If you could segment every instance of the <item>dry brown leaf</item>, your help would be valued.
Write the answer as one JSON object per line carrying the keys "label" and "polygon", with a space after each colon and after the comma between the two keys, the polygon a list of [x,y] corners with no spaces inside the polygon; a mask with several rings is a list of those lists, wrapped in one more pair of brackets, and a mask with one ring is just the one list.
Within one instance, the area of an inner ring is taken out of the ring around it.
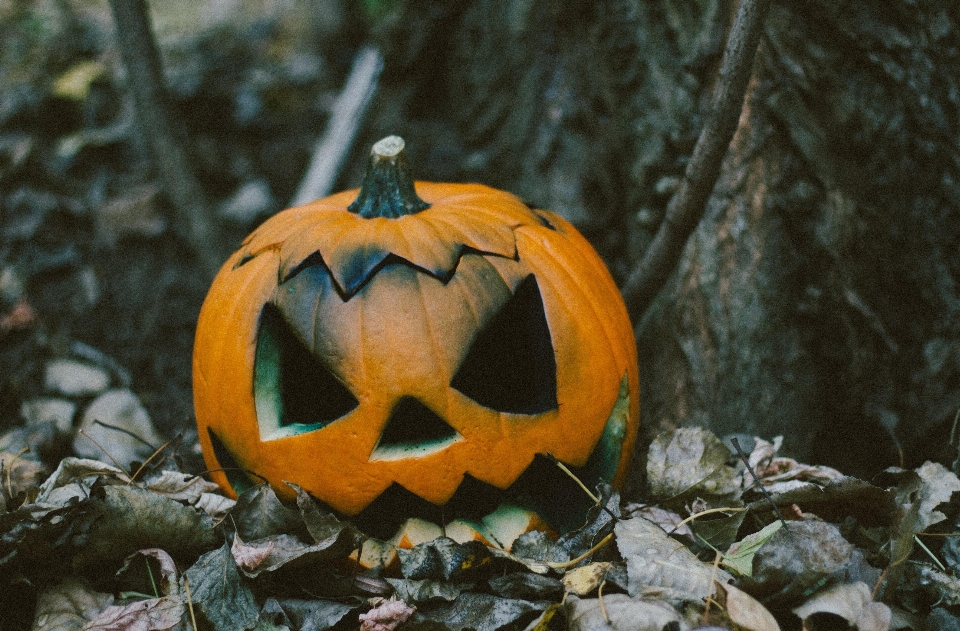
{"label": "dry brown leaf", "polygon": [[699,602],[713,594],[714,581],[727,582],[732,577],[724,570],[702,562],[681,543],[671,538],[658,526],[642,518],[620,520],[615,527],[617,545],[627,564],[630,596],[659,595],[667,598]]}
{"label": "dry brown leaf", "polygon": [[745,631],[780,631],[779,625],[771,613],[761,603],[745,592],[732,585],[716,583],[716,587],[718,592],[723,594],[722,603],[723,601],[729,619]]}
{"label": "dry brown leaf", "polygon": [[596,591],[605,579],[606,575],[613,566],[611,562],[595,562],[584,566],[567,571],[562,580],[565,591],[582,597],[590,594]]}
{"label": "dry brown leaf", "polygon": [[831,614],[841,617],[852,626],[856,625],[863,631],[859,624],[860,619],[872,630],[885,631],[889,628],[891,613],[889,607],[880,603],[872,602],[870,589],[864,582],[838,584],[818,592],[804,603],[792,610],[804,622],[814,614]]}
{"label": "dry brown leaf", "polygon": [[360,631],[392,631],[411,617],[417,608],[410,606],[402,600],[389,600],[381,603],[366,613],[359,615]]}
{"label": "dry brown leaf", "polygon": [[186,612],[186,607],[179,597],[171,596],[140,601],[121,606],[109,606],[102,613],[82,627],[82,631],[165,631],[178,625]]}
{"label": "dry brown leaf", "polygon": [[38,598],[33,627],[33,631],[79,631],[92,619],[113,602],[113,595],[92,591],[80,579],[72,578],[42,591]]}

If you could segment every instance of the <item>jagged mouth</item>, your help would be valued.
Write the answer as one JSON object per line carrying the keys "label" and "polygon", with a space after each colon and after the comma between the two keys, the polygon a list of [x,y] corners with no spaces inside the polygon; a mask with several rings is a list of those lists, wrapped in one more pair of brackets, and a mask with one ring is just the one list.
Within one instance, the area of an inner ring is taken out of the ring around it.
{"label": "jagged mouth", "polygon": [[[537,455],[529,466],[509,488],[501,489],[481,481],[467,474],[450,500],[439,506],[421,498],[395,482],[363,510],[354,516],[347,516],[318,500],[328,511],[351,521],[364,533],[375,538],[387,540],[392,537],[407,519],[419,518],[442,526],[454,519],[478,520],[494,511],[502,504],[510,504],[533,511],[558,532],[566,532],[582,525],[588,509],[593,505],[593,501],[574,480],[559,467],[553,459],[543,455]],[[239,466],[216,435],[209,431],[216,457],[234,491],[240,494],[253,486],[252,480],[261,477],[252,471],[248,472]],[[591,463],[599,455],[599,448],[584,467],[566,467],[590,488],[602,480]]]}
{"label": "jagged mouth", "polygon": [[[436,505],[420,497],[395,482],[364,509],[354,516],[345,516],[327,505],[329,511],[352,521],[367,535],[383,539],[390,538],[408,518],[419,518],[442,526],[454,519],[479,519],[495,510],[502,504],[510,504],[532,511],[558,532],[567,532],[582,525],[593,500],[568,473],[563,470],[554,459],[544,454],[538,454],[526,470],[507,488],[501,489],[467,474],[452,497],[444,505]],[[614,477],[621,458],[630,405],[627,378],[623,376],[619,397],[606,423],[605,428],[586,463],[582,467],[565,466],[573,475],[589,489],[595,488],[598,483],[611,481]],[[208,428],[215,458],[227,477],[229,483],[238,494],[255,484],[254,479],[264,480],[256,471],[247,471],[239,465],[216,434]]]}

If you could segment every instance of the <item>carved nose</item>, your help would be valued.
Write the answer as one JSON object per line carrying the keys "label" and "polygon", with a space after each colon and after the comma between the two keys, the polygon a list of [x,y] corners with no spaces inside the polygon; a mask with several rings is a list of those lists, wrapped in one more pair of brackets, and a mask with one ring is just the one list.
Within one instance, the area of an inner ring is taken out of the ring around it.
{"label": "carved nose", "polygon": [[371,461],[422,457],[443,449],[464,437],[460,434],[437,414],[414,397],[402,397],[394,408],[374,450],[370,457]]}

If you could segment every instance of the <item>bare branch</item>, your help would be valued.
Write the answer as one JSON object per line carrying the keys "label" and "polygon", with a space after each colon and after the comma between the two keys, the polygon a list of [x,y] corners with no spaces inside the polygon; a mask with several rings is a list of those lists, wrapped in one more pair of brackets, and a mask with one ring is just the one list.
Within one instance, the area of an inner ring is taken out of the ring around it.
{"label": "bare branch", "polygon": [[741,0],[729,35],[719,71],[717,83],[711,98],[709,114],[695,146],[680,185],[668,204],[664,218],[649,248],[622,288],[623,296],[634,322],[640,319],[677,265],[686,242],[700,220],[719,174],[723,158],[736,130],[765,18],[770,5],[770,0]]}
{"label": "bare branch", "polygon": [[356,55],[352,68],[344,87],[333,106],[330,119],[324,134],[317,143],[308,170],[291,202],[291,206],[301,205],[330,194],[344,162],[352,146],[358,130],[363,121],[370,102],[377,88],[378,79],[384,63],[381,53],[374,46],[366,46]]}
{"label": "bare branch", "polygon": [[202,190],[190,167],[186,151],[177,136],[163,82],[162,67],[159,54],[150,26],[146,0],[109,0],[116,25],[117,39],[127,76],[127,86],[132,95],[137,115],[164,192],[174,207],[179,230],[192,246],[208,273],[214,274],[222,262],[216,239],[216,224],[211,207],[206,203]]}

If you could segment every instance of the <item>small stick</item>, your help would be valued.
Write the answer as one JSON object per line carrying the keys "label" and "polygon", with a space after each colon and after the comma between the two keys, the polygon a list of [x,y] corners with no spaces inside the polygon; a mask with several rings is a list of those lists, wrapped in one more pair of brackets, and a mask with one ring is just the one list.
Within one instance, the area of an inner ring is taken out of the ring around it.
{"label": "small stick", "polygon": [[109,429],[123,433],[133,438],[152,450],[158,449],[154,445],[147,441],[137,434],[132,431],[125,428],[106,423],[99,420],[94,420],[93,424]]}
{"label": "small stick", "polygon": [[602,590],[606,583],[606,578],[600,584],[598,588],[598,601],[604,620],[608,626],[611,622],[604,603]]}
{"label": "small stick", "polygon": [[550,460],[576,483],[593,501],[596,505],[609,514],[612,519],[616,521],[619,518],[611,512],[594,493],[591,492],[586,486],[570,469],[551,454],[544,454]]}
{"label": "small stick", "polygon": [[779,508],[773,498],[763,485],[761,481],[749,463],[748,458],[739,444],[737,437],[732,437],[731,441],[739,457],[753,478],[757,487],[769,502],[783,527],[787,530],[787,524]]}
{"label": "small stick", "polygon": [[186,595],[187,602],[190,613],[191,619],[192,624],[194,631],[198,631],[190,590],[188,577],[184,574],[184,584]]}
{"label": "small stick", "polygon": [[311,162],[290,204],[297,207],[330,194],[363,120],[376,89],[384,61],[378,49],[372,46],[366,46],[356,55],[352,68],[344,87],[333,106],[326,130],[315,146]]}
{"label": "small stick", "polygon": [[[132,484],[134,481],[147,465],[158,455],[177,439],[171,439],[158,448],[144,461],[133,475],[131,476],[129,484]],[[189,485],[182,488],[187,488]]]}
{"label": "small stick", "polygon": [[573,567],[593,554],[608,543],[613,540],[614,534],[612,532],[607,535],[598,543],[585,553],[574,559],[564,562],[547,562],[546,565],[552,569],[566,569],[570,567]]}
{"label": "small stick", "polygon": [[79,433],[95,444],[102,452],[110,458],[117,467],[119,469],[129,478],[130,474],[126,470],[112,455],[111,453],[104,448],[101,444],[82,429],[80,429]]}

